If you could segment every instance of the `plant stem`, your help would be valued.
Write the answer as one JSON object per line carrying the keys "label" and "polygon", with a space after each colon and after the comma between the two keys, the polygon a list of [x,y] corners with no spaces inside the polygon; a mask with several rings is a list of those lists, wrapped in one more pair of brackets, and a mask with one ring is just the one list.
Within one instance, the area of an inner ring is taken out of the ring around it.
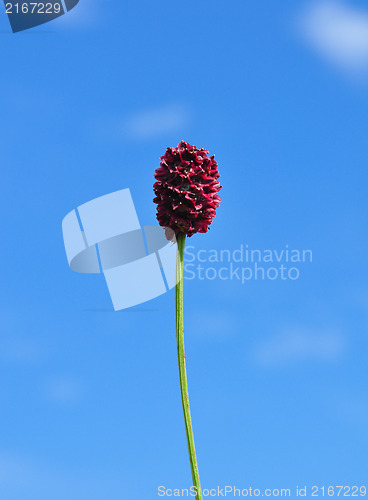
{"label": "plant stem", "polygon": [[196,500],[202,500],[202,495],[194,442],[189,401],[184,344],[183,306],[183,279],[184,259],[185,237],[185,233],[178,233],[177,238],[178,251],[177,253],[176,276],[175,302],[176,308],[176,332],[179,372],[181,395],[187,440],[192,476],[193,484],[196,489]]}

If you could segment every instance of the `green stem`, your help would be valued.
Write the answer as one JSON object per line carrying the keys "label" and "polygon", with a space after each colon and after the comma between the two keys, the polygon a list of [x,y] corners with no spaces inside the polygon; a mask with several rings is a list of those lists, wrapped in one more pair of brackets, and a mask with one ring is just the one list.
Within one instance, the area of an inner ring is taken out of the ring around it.
{"label": "green stem", "polygon": [[184,343],[183,312],[183,277],[184,259],[185,237],[185,233],[179,233],[177,237],[178,252],[177,253],[176,278],[175,300],[176,304],[176,333],[178,357],[180,383],[182,404],[186,431],[187,440],[192,476],[193,484],[196,488],[196,500],[202,500],[202,494],[200,485],[200,481],[196,456],[190,410],[185,358]]}

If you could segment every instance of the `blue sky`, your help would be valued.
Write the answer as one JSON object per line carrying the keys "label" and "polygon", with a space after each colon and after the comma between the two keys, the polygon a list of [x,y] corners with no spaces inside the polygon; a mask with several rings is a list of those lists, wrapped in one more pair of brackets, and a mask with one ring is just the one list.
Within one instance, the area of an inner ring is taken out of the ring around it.
{"label": "blue sky", "polygon": [[103,277],[73,273],[67,265],[61,230],[61,219],[79,204],[129,186],[142,224],[156,224],[152,188],[154,171],[166,147],[185,140],[216,154],[223,186],[221,207],[208,235],[195,235],[188,243],[198,249],[237,249],[241,244],[260,249],[312,249],[314,261],[300,265],[299,280],[186,280],[185,285],[185,328],[187,361],[197,453],[203,486],[232,485],[243,488],[294,488],[306,485],[365,485],[368,454],[367,338],[368,316],[367,217],[368,9],[364,1],[204,2],[81,0],[74,10],[53,22],[27,32],[12,34],[3,7],[0,12],[2,78],[0,82],[2,243],[2,281],[0,345],[1,384],[0,389],[0,497],[6,500],[144,500],[157,498],[157,487],[183,488],[191,485],[177,374],[173,292],[128,310],[114,313]]}

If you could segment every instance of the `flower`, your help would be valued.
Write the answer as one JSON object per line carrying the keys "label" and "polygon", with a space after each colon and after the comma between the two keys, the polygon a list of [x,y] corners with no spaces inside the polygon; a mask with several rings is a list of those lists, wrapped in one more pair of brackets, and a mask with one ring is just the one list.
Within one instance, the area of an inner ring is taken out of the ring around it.
{"label": "flower", "polygon": [[190,237],[197,232],[203,233],[207,232],[221,200],[218,193],[222,187],[218,180],[219,174],[214,156],[209,156],[209,152],[203,148],[199,149],[181,140],[176,148],[168,147],[165,154],[160,158],[161,162],[154,174],[156,181],[153,187],[156,196],[153,201],[157,204],[157,219],[160,225],[166,228],[166,237],[170,240],[169,234],[173,231],[176,235],[181,232]]}

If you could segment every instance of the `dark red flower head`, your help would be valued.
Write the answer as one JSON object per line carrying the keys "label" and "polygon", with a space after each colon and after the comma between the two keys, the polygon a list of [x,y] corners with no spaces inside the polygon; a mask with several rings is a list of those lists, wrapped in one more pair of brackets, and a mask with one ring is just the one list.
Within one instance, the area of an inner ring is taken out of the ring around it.
{"label": "dark red flower head", "polygon": [[176,235],[181,232],[190,237],[197,232],[203,233],[207,232],[208,228],[216,214],[216,210],[221,200],[218,193],[222,186],[218,182],[219,175],[216,162],[213,155],[210,158],[208,150],[197,148],[183,141],[176,148],[168,147],[165,154],[160,158],[161,162],[159,167],[154,174],[156,181],[153,187],[156,196],[153,201],[157,204],[157,219],[160,225],[172,230]]}

